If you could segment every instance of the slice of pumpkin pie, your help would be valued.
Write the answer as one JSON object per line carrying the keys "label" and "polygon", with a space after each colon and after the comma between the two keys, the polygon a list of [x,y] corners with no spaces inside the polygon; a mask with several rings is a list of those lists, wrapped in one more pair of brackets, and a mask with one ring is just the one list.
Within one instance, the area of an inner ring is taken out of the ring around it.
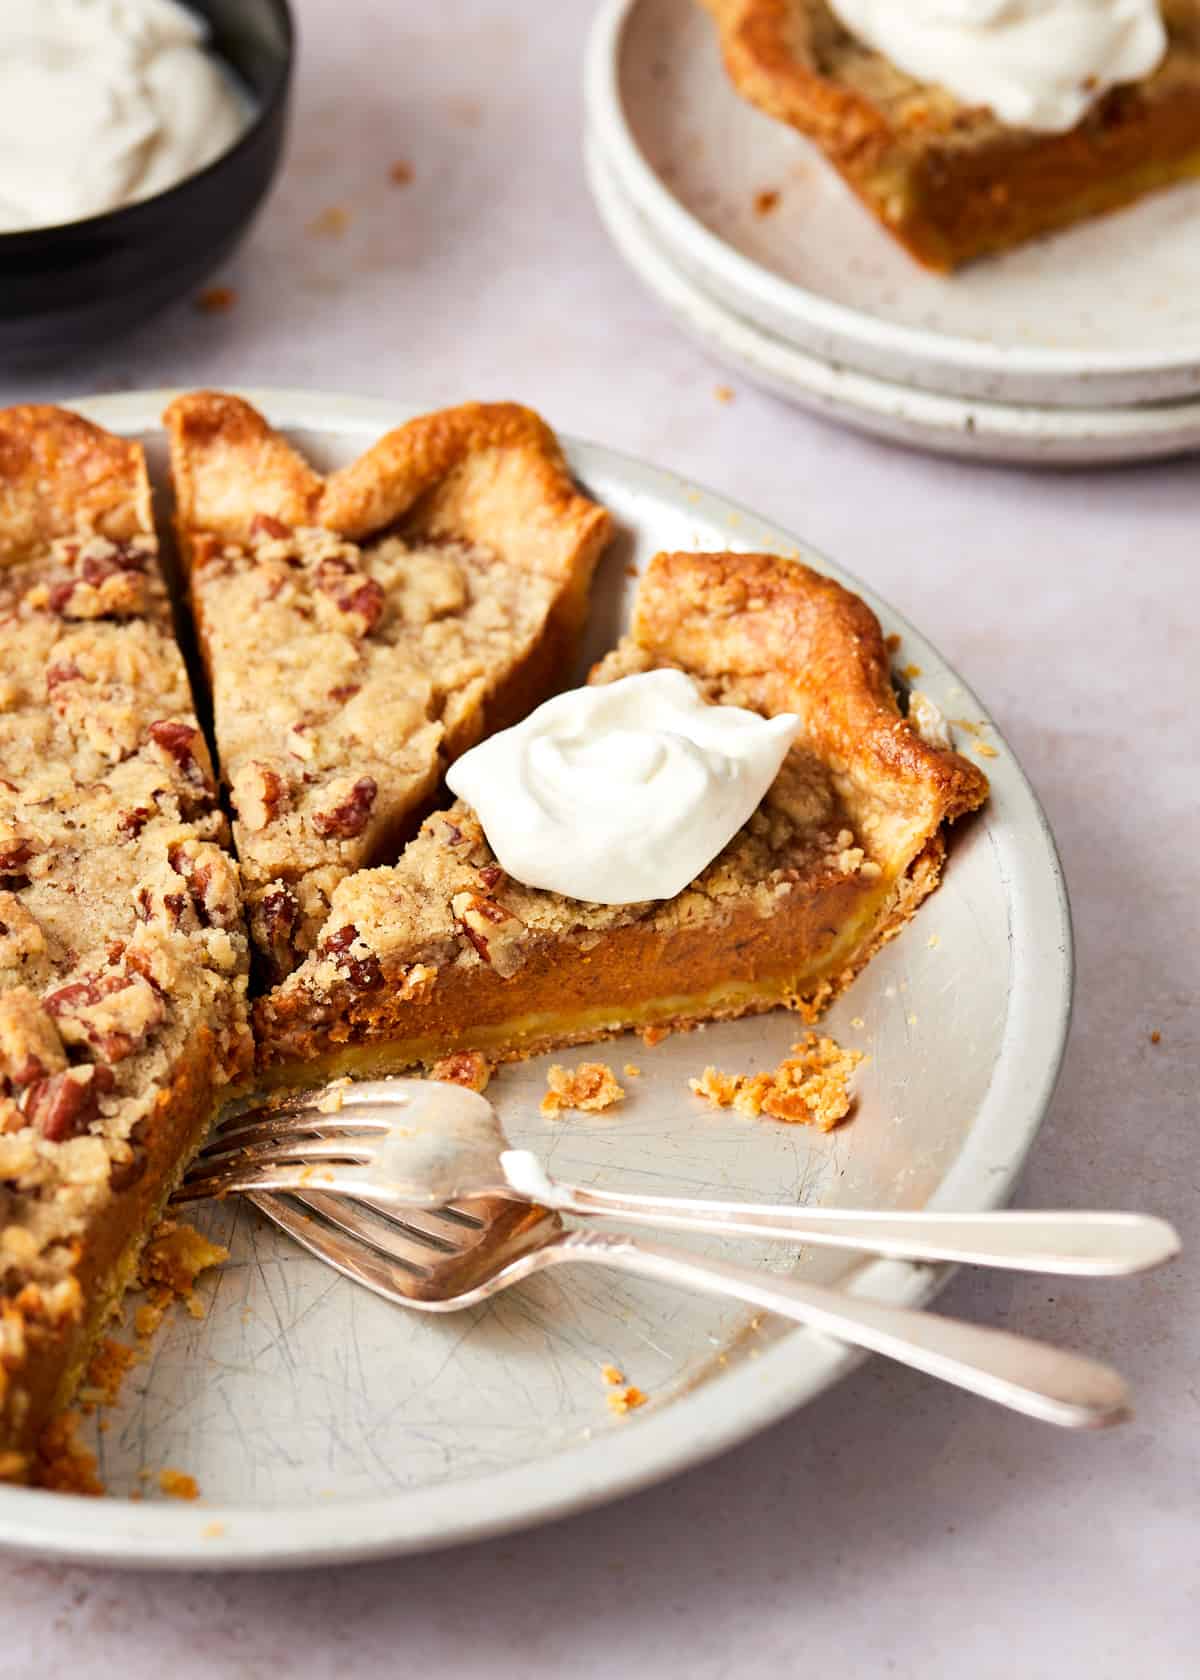
{"label": "slice of pumpkin pie", "polygon": [[145,463],[140,448],[54,407],[0,411],[0,1479],[27,1475],[40,1431],[71,1396],[106,1314],[134,1273],[140,1248],[226,1085],[252,1060],[245,1000],[248,954],[235,867],[227,852],[207,748],[197,722],[157,557]]}
{"label": "slice of pumpkin pie", "polygon": [[[462,761],[450,782],[483,786],[472,761],[503,751],[505,768],[494,777],[496,821],[463,801],[430,817],[394,867],[360,871],[335,888],[328,919],[303,966],[256,1005],[260,1056],[270,1078],[338,1072],[404,1068],[468,1049],[504,1060],[636,1029],[678,1027],[787,1005],[812,1018],[904,924],[940,878],[947,824],[986,800],[987,779],[971,762],[924,739],[896,707],[880,625],[861,599],[800,563],[762,554],[667,553],[656,556],[642,581],[631,635],[592,673],[592,686],[642,680],[608,732],[582,729],[566,694]],[[791,717],[761,798],[743,813],[734,757],[705,758],[701,747],[681,741],[674,713],[689,688],[717,714],[708,725]],[[696,851],[698,827],[718,842]]]}
{"label": "slice of pumpkin pie", "polygon": [[1200,176],[1200,4],[1195,0],[1047,5],[898,5],[850,0],[700,0],[715,18],[727,74],[745,100],[811,139],[882,226],[924,266],[943,271],[1134,202],[1151,192]]}
{"label": "slice of pumpkin pie", "polygon": [[585,614],[592,571],[612,529],[608,514],[575,489],[554,435],[534,413],[516,406],[471,404],[422,417],[391,432],[353,464],[324,478],[246,402],[228,395],[199,393],[181,397],[167,411],[179,534],[200,641],[212,686],[217,751],[229,789],[252,937],[277,979],[312,948],[339,881],[361,866],[393,859],[429,804],[446,765],[486,734],[522,716],[564,679]]}

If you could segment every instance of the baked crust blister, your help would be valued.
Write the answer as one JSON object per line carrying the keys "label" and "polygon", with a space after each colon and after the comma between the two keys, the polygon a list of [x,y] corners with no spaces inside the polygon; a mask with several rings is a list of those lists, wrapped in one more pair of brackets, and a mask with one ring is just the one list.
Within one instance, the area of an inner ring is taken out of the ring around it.
{"label": "baked crust blister", "polygon": [[280,977],[312,946],[337,883],[356,868],[393,857],[430,801],[446,765],[485,734],[514,721],[563,681],[586,608],[592,570],[612,531],[609,515],[575,489],[554,435],[532,411],[510,404],[471,404],[422,417],[389,433],[351,465],[323,478],[250,404],[209,391],[180,398],[167,410],[180,537],[199,634],[213,689],[217,746],[228,785],[253,937],[273,976]]}
{"label": "baked crust blister", "polygon": [[1150,191],[1200,174],[1200,0],[1163,0],[1169,39],[1168,55],[1153,76],[1103,95],[1078,126],[1062,135],[1009,128],[986,109],[965,107],[943,88],[911,77],[846,32],[825,0],[698,0],[715,17],[728,75],[746,100],[810,138],[889,232],[922,264],[941,271],[1129,203]]}
{"label": "baked crust blister", "polygon": [[284,1078],[289,1064],[321,1058],[340,1067],[411,1064],[470,1047],[501,1060],[650,1024],[681,1025],[787,1004],[816,1014],[908,917],[939,879],[945,825],[987,798],[984,774],[956,753],[927,743],[897,708],[879,623],[860,599],[799,563],[765,555],[668,553],[655,557],[642,581],[631,635],[592,674],[597,682],[668,664],[690,673],[709,699],[801,717],[801,735],[756,814],[682,895],[666,902],[615,906],[583,903],[506,878],[473,812],[461,802],[429,818],[394,867],[358,872],[335,890],[328,923],[303,967],[256,1005],[260,1060]]}
{"label": "baked crust blister", "polygon": [[186,1153],[208,1126],[221,1084],[245,1071],[251,1054],[245,1001],[248,960],[237,879],[204,739],[197,723],[157,555],[142,450],[58,409],[42,407],[0,411],[0,1456],[9,1475],[26,1471],[38,1429],[69,1395],[108,1307],[121,1290]]}

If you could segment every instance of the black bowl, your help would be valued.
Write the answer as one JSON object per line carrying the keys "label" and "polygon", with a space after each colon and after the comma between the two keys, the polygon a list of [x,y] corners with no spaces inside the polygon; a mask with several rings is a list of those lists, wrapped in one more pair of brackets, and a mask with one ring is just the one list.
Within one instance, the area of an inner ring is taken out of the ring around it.
{"label": "black bowl", "polygon": [[257,111],[241,139],[209,165],[168,190],[126,208],[52,228],[0,234],[0,368],[43,363],[97,348],[200,285],[228,256],[244,236],[277,171],[284,136],[295,44],[294,27],[288,0],[186,0],[211,25],[213,46],[253,95]]}

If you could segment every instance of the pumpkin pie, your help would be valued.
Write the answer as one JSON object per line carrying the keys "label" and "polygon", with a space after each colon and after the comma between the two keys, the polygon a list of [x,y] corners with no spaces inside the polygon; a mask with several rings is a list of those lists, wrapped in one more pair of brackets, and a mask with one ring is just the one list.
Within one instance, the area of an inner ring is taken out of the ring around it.
{"label": "pumpkin pie", "polygon": [[136,1268],[139,1250],[230,1080],[245,1072],[252,1059],[246,1001],[248,958],[238,885],[205,741],[197,722],[156,551],[146,466],[140,449],[56,408],[24,407],[0,412],[0,1479],[25,1475],[42,1427],[70,1397],[106,1316]]}
{"label": "pumpkin pie", "polygon": [[850,34],[825,0],[701,0],[716,20],[728,75],[746,100],[809,137],[883,226],[923,265],[942,271],[1129,203],[1156,189],[1200,175],[1200,4],[1195,0],[1162,0],[1169,47],[1157,70],[1143,80],[1113,88],[1097,99],[1077,126],[1063,133],[1040,133],[1008,126],[986,108],[965,106],[942,87],[915,79]]}
{"label": "pumpkin pie", "polygon": [[339,882],[360,867],[392,860],[426,812],[447,764],[487,733],[519,719],[565,679],[586,611],[592,571],[611,533],[610,515],[575,489],[554,435],[532,411],[509,404],[471,404],[422,417],[390,433],[351,465],[324,478],[245,401],[209,391],[179,398],[167,411],[178,533],[198,635],[212,690],[217,752],[229,794],[252,938],[272,977],[281,978],[312,949]]}
{"label": "pumpkin pie", "polygon": [[906,921],[940,878],[948,823],[984,803],[988,782],[978,768],[947,748],[927,741],[897,707],[880,625],[861,599],[802,564],[763,554],[663,553],[654,558],[641,584],[632,632],[591,674],[598,683],[664,666],[689,673],[708,700],[800,717],[800,733],[773,785],[745,826],[681,894],[665,901],[617,905],[582,902],[511,880],[498,863],[475,813],[461,801],[430,816],[394,866],[358,871],[335,887],[327,920],[302,966],[255,1006],[261,1067],[271,1080],[405,1068],[471,1049],[499,1061],[636,1030],[682,1027],[787,1005],[812,1020]]}

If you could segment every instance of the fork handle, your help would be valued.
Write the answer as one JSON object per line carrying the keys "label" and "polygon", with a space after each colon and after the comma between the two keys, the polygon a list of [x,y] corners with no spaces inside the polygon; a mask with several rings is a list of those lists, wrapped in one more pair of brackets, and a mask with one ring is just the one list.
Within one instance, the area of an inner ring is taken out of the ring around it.
{"label": "fork handle", "polygon": [[766,1277],[759,1272],[631,1238],[588,1231],[576,1231],[544,1253],[544,1258],[594,1262],[665,1282],[739,1300],[786,1317],[837,1340],[874,1351],[1016,1411],[1069,1428],[1097,1428],[1121,1422],[1131,1415],[1129,1390],[1118,1372],[1091,1359],[1010,1333],[914,1309],[893,1306],[783,1277]]}
{"label": "fork handle", "polygon": [[1179,1253],[1180,1241],[1172,1226],[1158,1217],[1122,1212],[1066,1211],[1007,1211],[967,1214],[944,1212],[879,1212],[734,1203],[596,1191],[554,1181],[551,1201],[541,1192],[535,1199],[560,1211],[588,1217],[609,1217],[662,1229],[690,1230],[853,1249],[878,1256],[916,1261],[972,1264],[1044,1274],[1101,1277],[1128,1275],[1159,1265]]}

